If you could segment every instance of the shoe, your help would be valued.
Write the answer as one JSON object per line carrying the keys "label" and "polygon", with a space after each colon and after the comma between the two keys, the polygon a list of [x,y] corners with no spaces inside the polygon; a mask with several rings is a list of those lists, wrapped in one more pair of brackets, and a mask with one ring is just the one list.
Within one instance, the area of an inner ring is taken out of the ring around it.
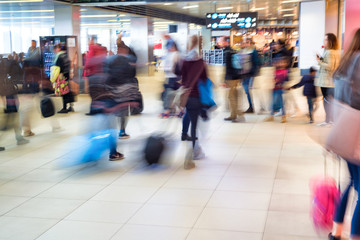
{"label": "shoe", "polygon": [[5,151],[5,147],[0,147],[0,151]]}
{"label": "shoe", "polygon": [[331,234],[333,233],[329,233],[328,238],[328,240],[341,240],[341,237],[336,237]]}
{"label": "shoe", "polygon": [[126,134],[127,133],[121,131],[119,135],[119,139],[129,139],[130,137],[130,136]]}
{"label": "shoe", "polygon": [[184,114],[184,112],[178,112],[180,113],[176,116],[179,118],[183,118]]}
{"label": "shoe", "polygon": [[192,141],[192,137],[190,137],[190,136],[186,134],[182,134],[181,139],[181,141]]}
{"label": "shoe", "polygon": [[245,117],[244,116],[240,116],[237,118],[232,120],[232,123],[241,123],[245,122]]}
{"label": "shoe", "polygon": [[66,109],[62,109],[56,113],[63,114],[67,114],[68,112],[68,110]]}
{"label": "shoe", "polygon": [[22,138],[24,139],[17,140],[17,145],[22,145],[26,144],[30,142],[29,140]]}
{"label": "shoe", "polygon": [[250,108],[248,109],[243,113],[254,113],[254,112],[253,108]]}
{"label": "shoe", "polygon": [[274,121],[274,116],[271,116],[267,117],[264,121],[266,122],[270,122]]}
{"label": "shoe", "polygon": [[322,127],[328,126],[329,123],[325,122],[323,122],[318,124],[317,125],[317,126]]}
{"label": "shoe", "polygon": [[35,135],[32,131],[25,131],[24,133],[24,137],[31,137]]}
{"label": "shoe", "polygon": [[228,117],[223,119],[226,121],[232,121],[236,118],[232,117]]}
{"label": "shoe", "polygon": [[313,124],[314,122],[315,121],[311,120],[310,119],[309,124]]}
{"label": "shoe", "polygon": [[69,112],[74,112],[74,108],[72,107],[70,107],[66,110]]}
{"label": "shoe", "polygon": [[115,153],[110,155],[109,157],[109,161],[117,161],[122,160],[124,159],[124,155],[118,152]]}
{"label": "shoe", "polygon": [[283,116],[281,122],[282,123],[286,123],[287,122],[286,117],[287,116]]}
{"label": "shoe", "polygon": [[193,153],[193,160],[197,160],[204,159],[205,157],[205,155],[201,147],[197,144],[196,143]]}
{"label": "shoe", "polygon": [[163,113],[159,116],[163,119],[166,119],[170,117],[170,114],[166,113]]}

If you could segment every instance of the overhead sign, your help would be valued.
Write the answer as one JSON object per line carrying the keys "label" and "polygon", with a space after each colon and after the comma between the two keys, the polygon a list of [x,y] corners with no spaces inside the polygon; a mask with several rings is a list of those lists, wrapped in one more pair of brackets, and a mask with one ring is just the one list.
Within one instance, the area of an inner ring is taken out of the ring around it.
{"label": "overhead sign", "polygon": [[208,13],[206,16],[206,25],[208,29],[220,30],[221,29],[245,29],[256,28],[257,26],[258,13],[256,12],[235,12],[231,13]]}

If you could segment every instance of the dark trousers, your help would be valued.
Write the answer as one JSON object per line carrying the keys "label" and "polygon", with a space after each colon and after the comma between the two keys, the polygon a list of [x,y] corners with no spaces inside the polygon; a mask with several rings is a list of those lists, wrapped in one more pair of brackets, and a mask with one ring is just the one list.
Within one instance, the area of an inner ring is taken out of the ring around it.
{"label": "dark trousers", "polygon": [[315,98],[308,96],[307,97],[307,101],[308,105],[309,113],[310,120],[313,120],[313,107]]}
{"label": "dark trousers", "polygon": [[249,78],[245,78],[242,84],[243,84],[244,90],[247,96],[248,101],[249,105],[249,108],[253,108],[252,100],[250,92],[250,88],[252,84],[253,78],[251,77]]}
{"label": "dark trousers", "polygon": [[[336,213],[334,219],[335,222],[340,224],[344,222],[344,218],[347,206],[348,200],[349,195],[351,187],[355,187],[354,188],[358,193],[359,195],[360,189],[360,166],[355,165],[351,163],[347,162],[349,171],[350,173],[350,182],[345,191],[343,192],[340,203],[337,207]],[[356,205],[351,224],[351,236],[354,237],[360,237],[360,198],[359,198]]]}
{"label": "dark trousers", "polygon": [[191,135],[193,144],[193,148],[195,146],[196,136],[196,132],[198,119],[200,115],[201,110],[201,106],[200,99],[195,97],[190,97],[186,105],[186,111],[189,116],[191,125]]}
{"label": "dark trousers", "polygon": [[328,123],[334,120],[333,119],[331,108],[331,102],[330,104],[332,97],[333,99],[334,93],[334,89],[332,88],[327,88],[321,87],[321,91],[324,99],[324,107],[326,115],[326,120],[324,120]]}
{"label": "dark trousers", "polygon": [[63,102],[63,109],[66,109],[67,108],[67,104],[69,103],[73,103],[74,101],[74,96],[71,91],[70,92],[62,96]]}

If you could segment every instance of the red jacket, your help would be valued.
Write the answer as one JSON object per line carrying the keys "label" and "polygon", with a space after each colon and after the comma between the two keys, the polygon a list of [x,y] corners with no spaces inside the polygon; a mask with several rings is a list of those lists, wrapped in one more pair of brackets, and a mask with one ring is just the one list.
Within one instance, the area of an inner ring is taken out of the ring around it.
{"label": "red jacket", "polygon": [[105,58],[107,53],[106,48],[103,47],[97,44],[91,44],[90,46],[89,44],[89,49],[88,53],[86,57],[86,60],[84,68],[84,76],[88,77],[88,76],[100,73],[103,73],[103,61]]}

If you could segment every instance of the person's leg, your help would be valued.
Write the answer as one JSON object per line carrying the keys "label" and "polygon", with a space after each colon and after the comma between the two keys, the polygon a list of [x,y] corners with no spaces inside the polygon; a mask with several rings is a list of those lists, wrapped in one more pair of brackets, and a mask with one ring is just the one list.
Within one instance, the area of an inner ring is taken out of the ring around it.
{"label": "person's leg", "polygon": [[340,201],[336,209],[333,221],[334,223],[332,233],[331,235],[337,238],[341,237],[342,232],[343,228],[344,219],[347,207],[348,199],[351,188],[353,186],[354,180],[353,175],[354,177],[354,165],[350,163],[347,162],[350,177],[350,181],[346,189],[343,193],[341,197]]}
{"label": "person's leg", "polygon": [[310,123],[311,122],[313,121],[313,103],[314,105],[313,100],[313,98],[309,96],[307,96],[307,100],[309,112]]}
{"label": "person's leg", "polygon": [[190,124],[190,117],[188,111],[186,111],[184,116],[183,119],[182,124],[183,122],[182,131],[182,138],[181,136],[182,141],[192,140],[190,139],[192,138],[188,136],[188,132]]}
{"label": "person's leg", "polygon": [[280,96],[278,96],[282,112],[282,118],[281,123],[285,123],[286,121],[286,113],[284,101],[283,96],[283,90],[281,89],[276,91],[278,91],[278,95]]}
{"label": "person's leg", "polygon": [[125,131],[128,119],[128,117],[126,116],[121,116],[123,117],[119,117],[119,121],[120,127],[119,137],[122,139],[126,139],[130,137]]}
{"label": "person's leg", "polygon": [[249,105],[249,107],[247,111],[245,112],[253,112],[253,107],[250,91],[250,86],[251,78],[246,78],[245,80],[244,78],[243,84],[244,90],[247,96],[248,101]]}
{"label": "person's leg", "polygon": [[[358,196],[358,198],[352,220],[351,225],[351,240],[360,239],[360,199]],[[354,187],[358,194],[359,196],[360,188],[360,166],[354,166],[353,171],[353,173]]]}
{"label": "person's leg", "polygon": [[187,111],[189,114],[191,125],[191,134],[193,146],[193,148],[195,147],[196,137],[196,133],[198,118],[200,114],[201,108],[201,104],[199,99],[190,97],[187,104]]}
{"label": "person's leg", "polygon": [[229,88],[229,94],[228,99],[229,97],[230,113],[231,111],[230,117],[225,120],[231,120],[236,119],[238,114],[238,88],[237,90],[238,81],[236,80],[231,80],[226,82]]}
{"label": "person's leg", "polygon": [[330,105],[328,91],[330,89],[322,87],[321,86],[321,90],[323,97],[323,101],[325,113],[326,117],[325,122],[328,123],[330,122],[329,105]]}

